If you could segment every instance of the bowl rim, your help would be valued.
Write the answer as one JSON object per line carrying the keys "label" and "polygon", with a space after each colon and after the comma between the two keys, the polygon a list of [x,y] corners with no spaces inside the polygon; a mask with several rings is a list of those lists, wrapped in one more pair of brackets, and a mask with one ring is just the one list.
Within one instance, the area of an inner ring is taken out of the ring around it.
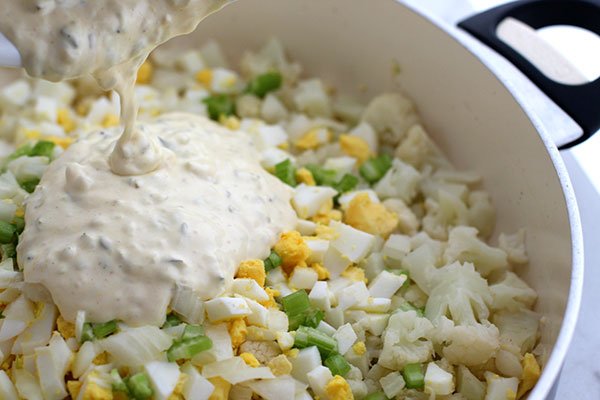
{"label": "bowl rim", "polygon": [[584,265],[584,255],[583,236],[580,215],[574,191],[568,171],[560,153],[554,141],[549,127],[543,123],[541,116],[529,109],[524,95],[511,81],[511,77],[523,74],[511,65],[507,69],[506,61],[499,55],[465,32],[432,14],[400,0],[394,0],[401,6],[405,7],[414,13],[415,17],[424,19],[451,37],[467,51],[480,61],[491,73],[494,78],[507,90],[528,118],[533,127],[539,134],[541,140],[551,160],[560,183],[565,201],[570,228],[572,250],[571,263],[571,277],[568,296],[561,327],[555,343],[551,350],[550,355],[542,370],[541,376],[529,395],[529,399],[544,399],[553,391],[573,337],[580,309],[583,289]]}

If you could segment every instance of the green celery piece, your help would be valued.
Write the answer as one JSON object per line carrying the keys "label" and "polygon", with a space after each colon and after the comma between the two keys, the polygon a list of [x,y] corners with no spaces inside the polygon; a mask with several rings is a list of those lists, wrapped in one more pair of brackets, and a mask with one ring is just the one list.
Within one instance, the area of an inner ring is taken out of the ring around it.
{"label": "green celery piece", "polygon": [[21,181],[19,183],[22,188],[29,193],[33,193],[33,192],[39,183],[40,179],[36,177]]}
{"label": "green celery piece", "polygon": [[93,341],[95,338],[92,327],[93,326],[89,323],[84,323],[82,330],[80,343],[83,343],[87,341]]}
{"label": "green celery piece", "polygon": [[271,252],[269,256],[264,260],[264,263],[265,271],[268,272],[273,269],[276,268],[281,265],[282,261],[281,258],[275,251],[271,250]]}
{"label": "green celery piece", "polygon": [[126,384],[130,394],[133,399],[138,400],[144,400],[148,399],[153,395],[153,391],[151,387],[149,379],[145,373],[141,372],[130,377],[126,380]]}
{"label": "green celery piece", "polygon": [[277,72],[268,72],[263,74],[259,75],[250,81],[247,88],[247,92],[255,95],[261,98],[265,97],[267,93],[276,90],[280,88],[282,83],[282,77],[281,73]]}
{"label": "green celery piece", "polygon": [[110,374],[112,381],[112,387],[113,391],[123,392],[124,393],[129,394],[129,391],[126,384],[122,378],[121,377],[117,369],[112,369],[110,373]]}
{"label": "green celery piece", "polygon": [[0,243],[3,244],[7,244],[12,243],[15,237],[17,230],[15,226],[15,225],[2,221],[0,221]]}
{"label": "green celery piece", "polygon": [[43,140],[37,142],[30,151],[29,156],[33,157],[34,156],[43,156],[49,158],[51,158],[55,147],[55,143],[48,141],[43,141]]}
{"label": "green celery piece", "polygon": [[405,365],[405,366],[402,372],[403,377],[406,383],[406,387],[412,389],[420,389],[424,387],[424,377],[423,368],[420,363],[413,363]]}
{"label": "green celery piece", "polygon": [[275,176],[288,185],[294,187],[297,185],[295,174],[295,168],[292,164],[291,159],[287,159],[275,165]]}
{"label": "green celery piece", "polygon": [[199,336],[203,336],[205,332],[203,326],[199,325],[186,325],[183,333],[181,339],[184,340],[192,338]]}
{"label": "green celery piece", "polygon": [[210,118],[218,122],[222,115],[223,116],[229,116],[235,114],[235,103],[230,97],[226,95],[221,94],[208,97],[201,101],[207,105],[207,110]]}
{"label": "green celery piece", "polygon": [[324,365],[329,368],[331,372],[334,376],[337,375],[344,377],[351,369],[350,365],[341,354],[336,353],[331,355],[324,361]]}
{"label": "green celery piece", "polygon": [[288,316],[294,316],[302,314],[310,308],[310,302],[307,294],[305,290],[299,290],[282,298],[281,301],[285,312]]}
{"label": "green celery piece", "polygon": [[385,394],[384,392],[375,392],[366,396],[363,400],[390,400]]}
{"label": "green celery piece", "polygon": [[117,324],[116,320],[114,320],[104,323],[98,323],[92,325],[92,329],[94,337],[98,339],[101,339],[112,334],[112,333],[116,332],[117,328]]}
{"label": "green celery piece", "polygon": [[171,313],[167,315],[165,323],[163,324],[162,328],[166,328],[176,326],[181,324],[182,322],[180,318],[175,314]]}
{"label": "green celery piece", "polygon": [[183,359],[189,359],[201,352],[212,348],[212,343],[211,339],[203,335],[199,335],[186,339],[176,340],[167,351],[167,359],[171,362]]}

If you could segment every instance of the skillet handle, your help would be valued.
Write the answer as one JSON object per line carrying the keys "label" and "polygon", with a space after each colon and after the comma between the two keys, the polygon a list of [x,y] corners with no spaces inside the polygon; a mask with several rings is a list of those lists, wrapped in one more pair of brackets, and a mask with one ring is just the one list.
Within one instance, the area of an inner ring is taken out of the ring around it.
{"label": "skillet handle", "polygon": [[514,18],[530,26],[534,29],[555,25],[569,25],[581,27],[600,35],[600,0],[522,0],[499,6],[466,19],[457,25],[462,28],[482,42],[499,53],[519,69],[549,97],[571,117],[583,129],[583,135],[575,140],[561,146],[560,149],[566,149],[585,141],[600,129],[600,77],[592,82],[576,85],[569,85],[557,82],[547,77],[522,55],[499,38],[496,33],[498,25],[508,17]]}

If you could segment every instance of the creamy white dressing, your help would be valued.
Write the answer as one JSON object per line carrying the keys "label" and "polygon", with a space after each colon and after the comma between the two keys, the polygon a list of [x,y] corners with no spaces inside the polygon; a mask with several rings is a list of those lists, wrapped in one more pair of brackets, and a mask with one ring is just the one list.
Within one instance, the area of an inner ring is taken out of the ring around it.
{"label": "creamy white dressing", "polygon": [[136,107],[133,94],[136,71],[154,48],[173,37],[191,32],[203,18],[225,5],[229,0],[154,0],[150,1],[128,0],[3,0],[0,16],[0,30],[19,50],[24,67],[31,76],[56,81],[92,74],[105,90],[115,89],[120,95],[122,119],[125,128],[110,158],[111,169],[118,175],[137,175],[152,171],[161,164],[161,147],[135,129]]}
{"label": "creamy white dressing", "polygon": [[11,0],[3,2],[0,17],[0,30],[19,48],[25,68],[31,76],[53,80],[63,80],[91,73],[105,89],[115,89],[120,93],[123,131],[111,130],[95,133],[76,142],[48,168],[36,190],[26,202],[26,226],[17,248],[18,260],[29,287],[44,286],[65,318],[73,321],[78,310],[85,310],[88,321],[99,322],[118,319],[134,325],[162,323],[175,287],[191,288],[204,300],[222,294],[232,280],[237,266],[244,259],[265,258],[280,232],[295,227],[296,216],[290,205],[291,189],[262,169],[249,137],[241,132],[231,132],[204,118],[186,114],[167,115],[153,122],[137,125],[133,89],[137,69],[153,48],[172,37],[192,31],[205,16],[223,6],[228,0]]}
{"label": "creamy white dressing", "polygon": [[91,321],[124,320],[131,324],[161,324],[175,285],[193,289],[204,299],[215,297],[224,291],[232,279],[238,264],[245,259],[264,258],[282,230],[293,229],[297,217],[289,205],[291,189],[263,170],[249,136],[242,132],[232,132],[204,118],[183,114],[169,114],[151,123],[138,125],[143,134],[159,141],[164,152],[163,165],[151,173],[133,177],[113,175],[107,160],[119,132],[112,130],[95,133],[75,143],[47,169],[37,189],[27,200],[26,226],[17,249],[20,265],[24,265],[25,282],[41,284],[48,289],[64,317],[73,320],[78,309],[85,310]]}

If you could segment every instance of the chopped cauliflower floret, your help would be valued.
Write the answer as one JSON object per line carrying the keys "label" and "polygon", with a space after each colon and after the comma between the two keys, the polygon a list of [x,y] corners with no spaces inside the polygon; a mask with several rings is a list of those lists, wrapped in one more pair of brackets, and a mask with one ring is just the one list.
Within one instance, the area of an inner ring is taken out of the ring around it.
{"label": "chopped cauliflower floret", "polygon": [[525,264],[529,261],[526,249],[525,242],[525,229],[521,229],[513,234],[507,234],[501,233],[498,239],[499,243],[499,247],[505,251],[508,255],[508,259],[511,263],[518,264]]}
{"label": "chopped cauliflower floret", "polygon": [[463,264],[457,263],[443,267],[436,271],[433,286],[427,301],[425,314],[429,320],[434,321],[443,316],[449,314],[456,323],[462,325],[473,325],[480,321],[487,319],[489,315],[488,305],[492,303],[492,297],[486,281],[474,269],[473,265],[468,263]]}
{"label": "chopped cauliflower floret", "polygon": [[444,258],[447,263],[456,261],[473,263],[478,272],[483,276],[489,276],[493,271],[503,270],[508,267],[507,254],[501,249],[491,247],[477,237],[478,231],[474,228],[464,226],[460,226],[452,229],[449,234],[448,245],[444,253]]}
{"label": "chopped cauliflower floret", "polygon": [[462,326],[455,326],[452,321],[443,316],[436,322],[436,331],[433,339],[441,345],[441,352],[447,361],[455,365],[462,364],[468,366],[473,366],[483,364],[495,355],[500,346],[499,339],[499,332],[497,327],[485,321],[481,324]]}
{"label": "chopped cauliflower floret", "polygon": [[297,266],[306,266],[306,261],[310,254],[310,249],[298,231],[289,231],[281,234],[279,241],[274,245],[274,251],[282,258],[282,269],[289,274]]}
{"label": "chopped cauliflower floret", "polygon": [[276,341],[255,341],[249,340],[240,345],[240,352],[245,353],[249,353],[253,354],[256,359],[262,364],[266,364],[281,353],[279,346]]}
{"label": "chopped cauliflower floret", "polygon": [[492,307],[496,310],[503,309],[507,309],[512,311],[516,311],[523,307],[531,308],[537,299],[537,293],[515,274],[511,271],[507,271],[503,279],[500,281],[491,285],[490,288],[493,299]]}
{"label": "chopped cauliflower floret", "polygon": [[386,93],[373,98],[365,110],[362,117],[363,121],[368,122],[380,135],[380,141],[391,146],[396,146],[406,135],[410,127],[418,122],[418,116],[413,103],[409,99],[398,93]]}
{"label": "chopped cauliflower floret", "polygon": [[434,327],[428,319],[417,316],[416,311],[400,311],[392,315],[389,319],[387,327],[383,334],[383,348],[380,354],[378,364],[384,367],[395,370],[401,370],[406,364],[429,361],[433,353],[433,346],[430,340]]}
{"label": "chopped cauliflower floret", "polygon": [[344,215],[344,222],[357,229],[386,238],[395,230],[398,224],[398,216],[393,212],[388,211],[385,206],[380,203],[373,202],[367,193],[359,193],[351,200]]}

